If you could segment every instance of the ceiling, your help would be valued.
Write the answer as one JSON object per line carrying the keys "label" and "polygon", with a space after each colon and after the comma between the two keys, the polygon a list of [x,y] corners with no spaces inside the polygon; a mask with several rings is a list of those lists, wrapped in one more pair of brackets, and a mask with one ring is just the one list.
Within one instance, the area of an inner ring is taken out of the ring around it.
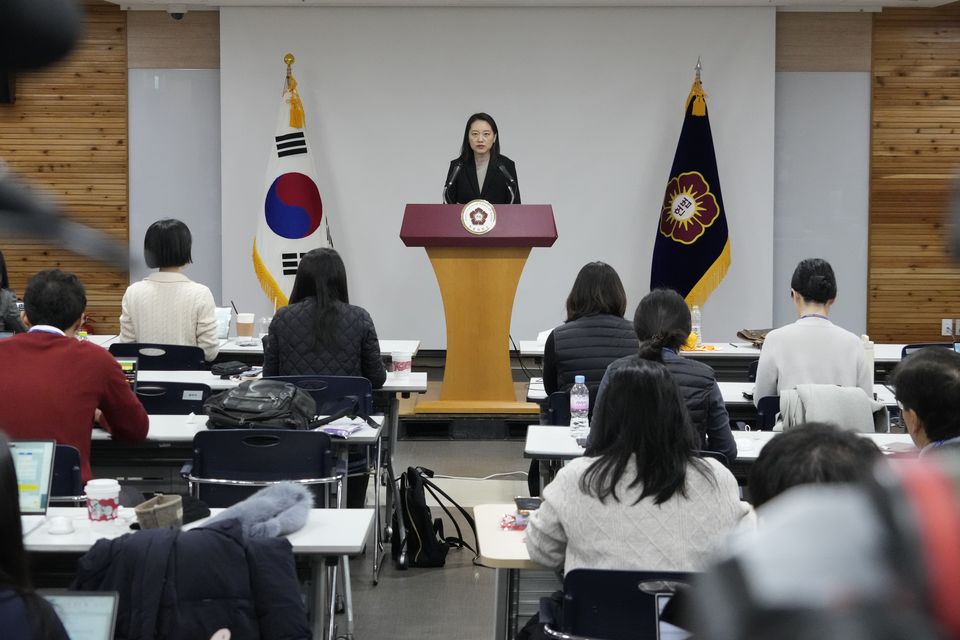
{"label": "ceiling", "polygon": [[389,7],[422,6],[486,7],[665,7],[690,6],[719,7],[749,7],[772,6],[785,11],[878,11],[884,7],[934,7],[948,4],[950,0],[195,0],[173,3],[166,0],[107,0],[125,9],[138,10],[161,10],[180,13],[186,10],[212,10],[222,7],[309,7],[313,6],[364,7],[376,6]]}

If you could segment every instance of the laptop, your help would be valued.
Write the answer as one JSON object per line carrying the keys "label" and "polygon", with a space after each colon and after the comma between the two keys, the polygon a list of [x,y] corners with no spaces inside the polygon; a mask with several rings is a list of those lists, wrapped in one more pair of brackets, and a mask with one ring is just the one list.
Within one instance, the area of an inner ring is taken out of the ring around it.
{"label": "laptop", "polygon": [[133,392],[136,393],[137,388],[138,370],[138,358],[134,357],[117,357],[116,359],[122,370]]}
{"label": "laptop", "polygon": [[52,605],[71,640],[112,640],[114,636],[119,599],[119,594],[115,592],[44,591],[40,591],[41,595]]}
{"label": "laptop", "polygon": [[41,525],[47,512],[50,494],[56,445],[54,441],[30,441],[20,440],[10,442],[10,448],[14,461],[18,484],[21,519],[23,535],[26,535]]}

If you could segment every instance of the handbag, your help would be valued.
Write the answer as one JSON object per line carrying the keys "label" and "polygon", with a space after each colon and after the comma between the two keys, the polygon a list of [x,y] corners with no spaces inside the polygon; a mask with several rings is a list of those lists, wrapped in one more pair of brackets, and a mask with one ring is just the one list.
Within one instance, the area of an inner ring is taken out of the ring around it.
{"label": "handbag", "polygon": [[251,369],[251,365],[238,361],[229,361],[215,364],[211,368],[211,373],[219,376],[223,379],[229,379],[230,377],[237,376]]}
{"label": "handbag", "polygon": [[[402,551],[406,548],[410,566],[419,567],[443,567],[450,548],[466,548],[474,553],[474,564],[479,560],[478,551],[464,540],[459,524],[438,496],[442,495],[462,515],[473,533],[476,545],[477,535],[474,518],[446,493],[430,480],[435,473],[431,470],[420,467],[410,467],[400,476],[400,508],[394,511],[393,519],[391,552],[395,561],[399,561]],[[455,527],[457,536],[445,537],[442,519],[434,519],[425,498],[426,492],[438,503]],[[406,531],[406,538],[400,541],[397,510],[401,513]]]}
{"label": "handbag", "polygon": [[316,404],[312,396],[292,383],[268,379],[259,379],[242,382],[236,387],[210,397],[203,405],[203,411],[208,417],[208,428],[265,428],[307,430],[316,427]]}

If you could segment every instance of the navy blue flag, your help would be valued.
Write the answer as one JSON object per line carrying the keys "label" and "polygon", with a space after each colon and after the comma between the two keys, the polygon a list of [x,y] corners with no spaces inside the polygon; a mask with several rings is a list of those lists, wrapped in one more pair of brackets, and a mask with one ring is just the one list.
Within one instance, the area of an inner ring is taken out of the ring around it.
{"label": "navy blue flag", "polygon": [[724,277],[730,265],[730,245],[712,137],[702,85],[698,77],[694,82],[686,102],[685,116],[661,210],[653,256],[650,288],[673,288],[684,297],[689,305],[702,305]]}

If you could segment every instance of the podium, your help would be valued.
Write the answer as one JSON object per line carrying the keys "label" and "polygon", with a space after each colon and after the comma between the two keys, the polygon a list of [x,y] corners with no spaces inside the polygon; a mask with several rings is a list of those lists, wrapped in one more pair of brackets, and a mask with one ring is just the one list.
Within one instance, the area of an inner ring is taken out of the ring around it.
{"label": "podium", "polygon": [[424,246],[440,286],[446,323],[447,351],[445,371],[439,401],[418,402],[417,413],[482,414],[511,414],[538,413],[537,404],[517,401],[510,368],[509,335],[514,299],[522,270],[532,247],[550,247],[558,237],[551,205],[494,205],[496,225],[482,236],[469,232],[461,216],[464,205],[408,204],[405,209],[400,236],[406,247]]}

